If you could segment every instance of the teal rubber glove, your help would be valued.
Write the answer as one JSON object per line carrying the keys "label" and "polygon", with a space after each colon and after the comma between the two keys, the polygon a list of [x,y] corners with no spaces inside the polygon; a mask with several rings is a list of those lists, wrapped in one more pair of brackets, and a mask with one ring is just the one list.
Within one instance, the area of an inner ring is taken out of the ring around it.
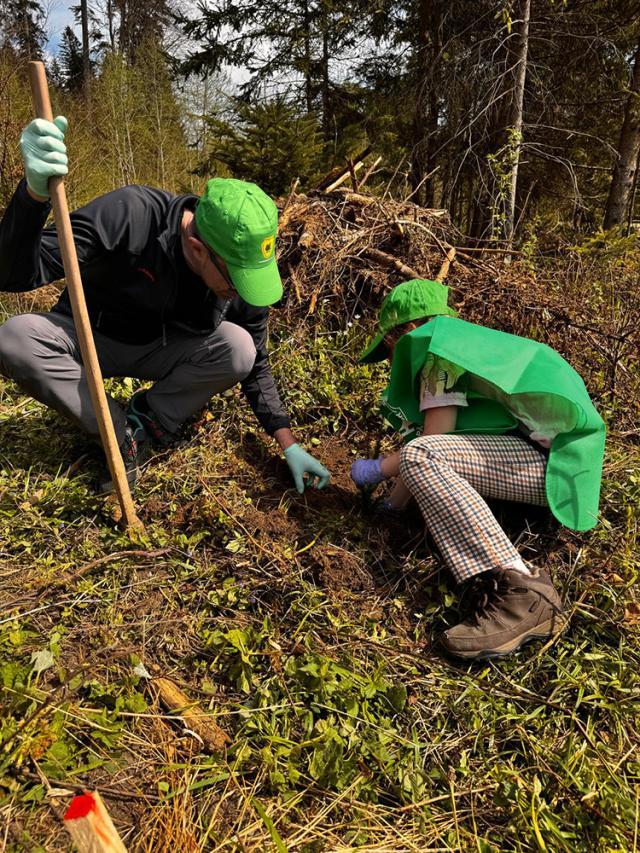
{"label": "teal rubber glove", "polygon": [[23,131],[20,140],[20,145],[28,186],[35,194],[44,198],[49,198],[48,182],[51,177],[67,175],[68,169],[68,162],[64,137],[67,126],[67,119],[63,116],[58,116],[51,122],[41,119],[32,120]]}
{"label": "teal rubber glove", "polygon": [[296,443],[284,449],[284,455],[293,477],[297,491],[301,494],[304,492],[305,486],[304,473],[311,475],[306,482],[312,484],[315,488],[320,489],[326,486],[330,478],[330,472],[312,456]]}

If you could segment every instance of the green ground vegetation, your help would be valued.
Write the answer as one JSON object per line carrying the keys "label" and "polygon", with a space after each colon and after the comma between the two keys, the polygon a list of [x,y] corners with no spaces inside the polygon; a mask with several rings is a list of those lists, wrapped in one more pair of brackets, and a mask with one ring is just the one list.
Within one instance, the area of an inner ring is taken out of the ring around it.
{"label": "green ground vegetation", "polygon": [[[0,705],[0,811],[6,850],[27,851],[68,849],[58,816],[73,790],[98,787],[131,850],[328,851],[632,851],[639,840],[640,608],[637,589],[640,480],[637,363],[624,338],[628,313],[637,326],[637,249],[603,237],[550,262],[531,252],[538,283],[582,303],[588,319],[577,329],[534,312],[532,333],[566,342],[609,424],[601,524],[587,535],[560,531],[546,517],[498,506],[497,512],[528,558],[549,566],[568,603],[572,626],[560,640],[499,662],[467,667],[446,661],[432,642],[440,629],[459,617],[461,606],[414,514],[400,525],[380,524],[349,482],[348,467],[355,455],[373,451],[379,436],[376,406],[384,369],[357,367],[355,357],[371,328],[371,315],[350,324],[325,314],[276,313],[272,335],[273,366],[305,442],[335,474],[326,492],[296,495],[285,465],[259,430],[237,390],[221,396],[191,426],[184,445],[151,461],[135,494],[146,532],[133,542],[117,529],[112,505],[95,497],[90,486],[98,460],[77,430],[0,379]],[[227,752],[211,755],[161,708],[139,665],[174,678],[233,738]],[[3,316],[34,305],[27,297],[3,298]],[[124,401],[138,383],[125,379],[109,388]],[[510,281],[524,274],[517,264],[504,275]]]}

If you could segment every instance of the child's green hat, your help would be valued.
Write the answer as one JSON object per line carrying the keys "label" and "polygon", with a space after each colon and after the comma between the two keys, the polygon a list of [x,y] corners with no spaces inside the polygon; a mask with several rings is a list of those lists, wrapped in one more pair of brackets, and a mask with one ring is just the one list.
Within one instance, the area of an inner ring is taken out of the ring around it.
{"label": "child's green hat", "polygon": [[380,331],[360,357],[359,363],[371,363],[383,360],[389,355],[383,340],[385,335],[395,327],[411,321],[433,316],[444,315],[456,317],[458,313],[447,305],[449,287],[436,281],[415,279],[398,285],[387,295],[381,306],[378,326]]}
{"label": "child's green hat", "polygon": [[206,188],[197,205],[195,213],[195,223],[200,236],[207,246],[225,261],[230,277],[239,295],[250,305],[262,307],[276,303],[282,296],[282,284],[275,257],[275,243],[278,224],[278,213],[274,201],[255,184],[235,179],[214,178],[208,181]]}

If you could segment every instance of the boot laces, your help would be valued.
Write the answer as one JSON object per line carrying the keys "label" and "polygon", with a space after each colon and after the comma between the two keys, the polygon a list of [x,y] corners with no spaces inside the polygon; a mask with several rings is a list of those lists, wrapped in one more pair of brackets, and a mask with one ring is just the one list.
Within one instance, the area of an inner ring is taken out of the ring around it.
{"label": "boot laces", "polygon": [[136,461],[137,455],[137,441],[132,429],[129,426],[125,431],[125,436],[122,448],[122,454],[126,462],[133,463]]}
{"label": "boot laces", "polygon": [[[475,592],[477,596],[473,611],[465,622],[479,628],[480,623],[500,611],[500,606],[504,601],[510,591],[517,588],[507,580],[505,570],[488,573],[477,578]],[[562,609],[543,591],[536,588],[536,593],[550,605],[555,614],[562,614]],[[526,579],[523,586],[526,590]]]}
{"label": "boot laces", "polygon": [[477,597],[474,609],[466,621],[469,624],[479,628],[481,623],[500,611],[500,607],[509,592],[510,586],[506,580],[504,572],[492,572],[477,580]]}

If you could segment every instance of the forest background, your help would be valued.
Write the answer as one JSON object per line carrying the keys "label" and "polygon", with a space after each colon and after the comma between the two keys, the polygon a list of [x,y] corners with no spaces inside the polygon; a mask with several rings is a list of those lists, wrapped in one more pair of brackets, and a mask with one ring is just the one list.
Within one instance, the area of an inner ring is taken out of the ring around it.
{"label": "forest background", "polygon": [[[133,547],[91,490],[87,447],[59,417],[0,380],[0,850],[67,850],[59,809],[74,789],[100,788],[130,849],[158,850],[479,850],[637,850],[640,836],[638,539],[640,489],[638,331],[640,323],[638,166],[640,154],[640,17],[635,0],[252,0],[204,0],[187,6],[174,0],[85,0],[71,10],[77,22],[47,43],[47,11],[41,0],[0,0],[0,214],[23,174],[18,136],[33,115],[26,73],[28,58],[46,59],[55,112],[69,117],[70,172],[65,183],[71,208],[123,184],[140,183],[197,194],[211,175],[253,179],[286,207],[279,253],[288,302],[272,316],[273,368],[303,440],[334,472],[331,496],[283,494],[288,475],[236,393],[214,402],[195,426],[195,438],[146,471],[137,492],[147,537]],[[414,518],[399,528],[380,526],[348,480],[349,461],[380,448],[376,405],[385,370],[355,365],[383,294],[411,269],[434,276],[449,244],[459,248],[448,278],[455,304],[472,320],[546,341],[565,355],[584,377],[609,432],[600,525],[588,534],[552,531],[542,519],[500,516],[528,557],[548,565],[571,606],[572,630],[552,646],[481,668],[455,667],[429,646],[437,628],[458,617],[457,599]],[[209,756],[162,712],[140,669],[141,659],[151,671],[169,674],[233,735],[227,751]],[[52,305],[55,287],[31,296],[0,295],[0,318]],[[324,176],[351,161],[355,174],[334,194],[316,190]],[[138,384],[126,379],[108,386],[124,402]]]}
{"label": "forest background", "polygon": [[296,177],[304,189],[337,164],[369,147],[383,158],[375,184],[421,205],[447,209],[458,229],[476,239],[508,237],[515,230],[520,240],[572,230],[588,233],[631,222],[634,212],[640,133],[639,125],[640,55],[638,8],[633,0],[557,2],[387,2],[287,0],[283,2],[201,2],[189,8],[164,0],[156,5],[120,0],[73,7],[82,37],[66,26],[55,55],[47,54],[45,10],[39,0],[2,0],[2,115],[0,200],[5,203],[22,171],[15,140],[31,111],[21,67],[27,57],[47,56],[59,108],[68,113],[76,156],[68,184],[76,203],[123,183],[144,182],[177,191],[198,190],[205,175],[232,175],[257,182],[273,195],[283,195]]}

